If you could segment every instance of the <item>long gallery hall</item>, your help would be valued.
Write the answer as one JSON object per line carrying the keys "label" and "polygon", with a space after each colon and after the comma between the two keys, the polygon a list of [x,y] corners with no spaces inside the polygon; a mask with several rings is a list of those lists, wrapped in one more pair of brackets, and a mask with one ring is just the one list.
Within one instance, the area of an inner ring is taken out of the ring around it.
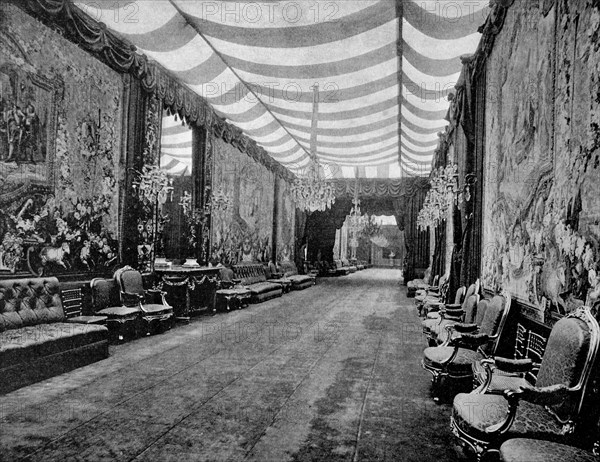
{"label": "long gallery hall", "polygon": [[[110,347],[110,358],[74,371],[0,397],[2,413],[2,460],[144,460],[148,461],[235,460],[273,461],[356,460],[458,460],[446,419],[447,408],[434,404],[428,394],[429,380],[420,367],[423,343],[420,322],[412,304],[398,283],[399,270],[371,269],[340,278],[326,280],[309,290],[292,293],[284,305],[277,298],[241,311],[200,319],[162,335]],[[421,441],[428,441],[426,455],[423,451]]]}
{"label": "long gallery hall", "polygon": [[1,0],[0,5],[0,461],[297,461],[600,462],[600,0],[591,0],[99,0]]}

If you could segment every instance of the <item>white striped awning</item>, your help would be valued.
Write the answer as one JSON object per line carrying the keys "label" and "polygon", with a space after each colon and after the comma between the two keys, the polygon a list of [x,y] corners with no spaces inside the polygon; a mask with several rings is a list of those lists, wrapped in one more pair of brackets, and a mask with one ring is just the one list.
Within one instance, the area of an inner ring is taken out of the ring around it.
{"label": "white striped awning", "polygon": [[[443,119],[448,108],[447,94],[457,81],[461,66],[458,56],[475,51],[480,35],[476,32],[488,13],[488,0],[469,1],[395,0],[282,1],[276,2],[169,0],[139,0],[135,2],[115,2],[111,0],[75,1],[78,6],[113,31],[135,44],[139,50],[158,62],[191,89],[208,100],[216,112],[257,142],[276,160],[295,173],[302,172],[310,161],[309,151],[313,94],[311,88],[318,82],[320,90],[317,154],[328,176],[344,178],[358,174],[367,178],[390,178],[428,174],[439,131],[448,123]],[[166,143],[165,161],[169,155],[173,162],[182,162],[173,143]]]}

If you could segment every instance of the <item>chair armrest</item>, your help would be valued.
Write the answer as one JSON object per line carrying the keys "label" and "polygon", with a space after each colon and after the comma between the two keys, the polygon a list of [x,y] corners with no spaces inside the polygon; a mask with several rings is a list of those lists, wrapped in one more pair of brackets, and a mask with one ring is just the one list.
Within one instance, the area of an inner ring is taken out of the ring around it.
{"label": "chair armrest", "polygon": [[167,293],[164,291],[157,289],[148,289],[147,288],[146,293],[154,297],[154,300],[158,300],[159,295],[160,297],[160,302],[164,305],[170,306],[169,305],[165,298]]}
{"label": "chair armrest", "polygon": [[531,385],[521,386],[519,391],[515,393],[519,395],[520,399],[542,406],[550,406],[563,403],[569,396],[573,390],[569,387],[563,384],[554,385],[543,387],[536,387]]}
{"label": "chair armrest", "polygon": [[441,309],[440,312],[443,318],[446,319],[455,321],[459,321],[463,318],[464,312],[465,311],[461,308],[446,308],[448,307]]}
{"label": "chair armrest", "polygon": [[454,338],[450,343],[451,346],[461,347],[474,350],[484,345],[489,342],[491,337],[487,334],[483,333],[475,334],[468,333],[464,333],[459,337]]}
{"label": "chair armrest", "polygon": [[505,421],[486,428],[485,433],[492,434],[501,435],[509,430],[514,421],[519,403],[520,399],[542,406],[547,406],[559,404],[565,401],[574,390],[563,384],[557,384],[545,387],[523,386],[518,390],[506,390],[502,393],[507,400],[509,405],[509,410]]}
{"label": "chair armrest", "polygon": [[[534,364],[531,359],[526,359],[518,360],[499,357],[482,359],[480,362],[485,372],[485,377],[479,386],[474,391],[474,393],[484,394],[490,392],[489,388],[492,382],[494,369],[498,369],[506,373],[513,374],[520,376],[526,372],[532,371]],[[492,393],[499,393],[501,390],[497,390]]]}
{"label": "chair armrest", "polygon": [[534,365],[532,360],[528,358],[524,359],[512,359],[500,357],[497,357],[493,359],[495,367],[503,371],[513,373],[524,373],[528,372],[532,370]]}
{"label": "chair armrest", "polygon": [[458,323],[453,325],[454,330],[462,334],[472,334],[476,332],[479,328],[480,327],[476,324],[472,323]]}
{"label": "chair armrest", "polygon": [[278,272],[277,273],[273,272],[272,274],[271,272],[271,279],[280,279],[284,277],[284,273]]}

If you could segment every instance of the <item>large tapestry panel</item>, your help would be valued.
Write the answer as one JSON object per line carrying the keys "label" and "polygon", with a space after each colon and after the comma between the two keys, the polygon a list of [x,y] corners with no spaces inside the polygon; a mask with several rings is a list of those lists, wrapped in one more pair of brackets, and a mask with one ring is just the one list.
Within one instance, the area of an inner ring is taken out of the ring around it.
{"label": "large tapestry panel", "polygon": [[277,199],[278,203],[278,214],[276,223],[277,261],[294,261],[295,243],[295,205],[292,199],[291,194],[290,185],[284,180],[280,178],[276,178],[278,185],[278,195]]}
{"label": "large tapestry panel", "polygon": [[585,302],[591,287],[597,285],[599,193],[598,176],[598,107],[600,103],[598,79],[598,46],[590,38],[598,35],[598,10],[589,4],[584,11],[566,13],[570,6],[566,0],[558,3],[546,13],[529,2],[522,0],[511,6],[503,30],[497,38],[489,59],[486,112],[486,157],[484,218],[483,283],[489,289],[506,288],[515,298],[541,308],[542,297],[548,298],[561,311],[568,311],[575,305]]}
{"label": "large tapestry panel", "polygon": [[228,206],[212,210],[211,250],[211,261],[234,264],[240,262],[266,262],[271,258],[272,244],[274,197],[274,174],[265,167],[220,138],[213,138],[213,160],[214,164],[212,193],[213,197],[221,198],[219,202]]}
{"label": "large tapestry panel", "polygon": [[119,180],[122,174],[120,159],[122,110],[121,106],[122,84],[120,76],[76,46],[12,5],[2,5],[3,20],[0,24],[0,87],[1,91],[0,150],[0,272],[14,273],[27,271],[37,274],[107,270],[117,262]]}

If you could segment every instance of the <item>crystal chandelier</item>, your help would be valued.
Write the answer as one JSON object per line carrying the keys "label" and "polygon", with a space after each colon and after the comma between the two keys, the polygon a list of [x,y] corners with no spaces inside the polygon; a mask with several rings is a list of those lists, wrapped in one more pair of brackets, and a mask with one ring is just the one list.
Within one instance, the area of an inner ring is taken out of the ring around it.
{"label": "crystal chandelier", "polygon": [[318,162],[313,162],[309,168],[306,176],[297,178],[291,186],[291,190],[292,196],[298,208],[309,212],[320,211],[324,211],[332,206],[335,199],[335,195],[333,186],[323,179],[320,172],[320,166]]}
{"label": "crystal chandelier", "polygon": [[323,178],[321,171],[321,167],[316,154],[317,148],[317,137],[319,90],[318,84],[313,85],[313,106],[311,127],[310,150],[310,155],[311,161],[305,176],[298,177],[291,186],[291,193],[297,207],[308,212],[323,211],[330,208],[335,200],[335,195],[333,186]]}
{"label": "crystal chandelier", "polygon": [[458,182],[458,166],[455,164],[451,164],[445,167],[440,167],[433,172],[431,180],[431,188],[428,192],[425,201],[417,219],[417,223],[419,230],[424,231],[429,227],[433,229],[441,222],[445,220],[448,209],[455,205],[470,201],[471,197],[471,189],[476,180],[475,174],[467,174],[465,178],[465,184],[461,189]]}

